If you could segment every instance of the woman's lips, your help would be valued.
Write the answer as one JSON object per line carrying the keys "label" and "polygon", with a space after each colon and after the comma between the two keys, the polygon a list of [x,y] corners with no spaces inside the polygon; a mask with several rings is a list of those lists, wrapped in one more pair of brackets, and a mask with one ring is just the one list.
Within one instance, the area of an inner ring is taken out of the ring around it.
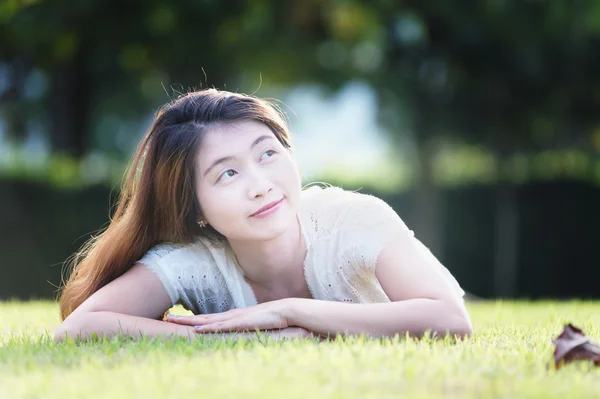
{"label": "woman's lips", "polygon": [[256,217],[261,218],[266,217],[272,214],[277,211],[280,207],[283,200],[283,198],[281,199],[273,202],[269,204],[258,210],[258,211],[251,215],[251,217]]}

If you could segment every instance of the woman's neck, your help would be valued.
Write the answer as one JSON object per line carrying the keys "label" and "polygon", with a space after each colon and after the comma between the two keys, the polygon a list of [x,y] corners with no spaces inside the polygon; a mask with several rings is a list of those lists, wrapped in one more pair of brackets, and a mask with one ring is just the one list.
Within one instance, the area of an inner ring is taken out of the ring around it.
{"label": "woman's neck", "polygon": [[278,237],[268,241],[228,241],[247,280],[255,285],[268,290],[272,290],[276,287],[292,287],[297,284],[299,275],[304,277],[303,267],[307,249],[302,233],[300,223],[297,218],[295,224]]}

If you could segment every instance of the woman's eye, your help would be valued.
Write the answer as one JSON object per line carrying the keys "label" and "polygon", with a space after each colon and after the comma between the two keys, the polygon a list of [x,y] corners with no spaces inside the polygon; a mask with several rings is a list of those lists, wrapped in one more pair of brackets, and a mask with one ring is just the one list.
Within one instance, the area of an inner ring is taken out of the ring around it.
{"label": "woman's eye", "polygon": [[275,151],[273,150],[269,150],[265,152],[264,152],[261,157],[261,160],[267,159],[271,157],[275,154]]}
{"label": "woman's eye", "polygon": [[230,169],[226,171],[220,176],[219,180],[226,180],[232,177],[237,173],[235,170]]}

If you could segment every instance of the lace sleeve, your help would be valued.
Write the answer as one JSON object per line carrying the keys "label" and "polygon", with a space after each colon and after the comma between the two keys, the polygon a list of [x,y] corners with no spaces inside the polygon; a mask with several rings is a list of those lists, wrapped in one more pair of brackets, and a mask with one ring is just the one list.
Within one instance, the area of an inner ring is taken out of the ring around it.
{"label": "lace sleeve", "polygon": [[138,262],[144,264],[154,275],[158,277],[169,296],[171,300],[171,307],[181,300],[181,292],[183,292],[183,287],[181,287],[181,279],[173,278],[167,267],[164,267],[166,258],[171,254],[180,249],[183,246],[174,244],[159,244],[148,251]]}
{"label": "lace sleeve", "polygon": [[350,193],[349,202],[344,215],[344,239],[349,246],[359,250],[352,251],[360,258],[354,260],[374,271],[376,260],[381,250],[395,237],[402,235],[410,238],[415,234],[406,225],[396,212],[384,201],[374,196],[357,193]]}
{"label": "lace sleeve", "polygon": [[171,300],[173,305],[179,303],[195,314],[206,314],[226,311],[239,304],[242,300],[235,301],[232,293],[235,277],[230,277],[228,283],[220,268],[224,270],[230,270],[224,257],[222,249],[212,247],[203,242],[199,241],[191,244],[161,244],[149,250],[139,262],[147,266],[161,281]]}

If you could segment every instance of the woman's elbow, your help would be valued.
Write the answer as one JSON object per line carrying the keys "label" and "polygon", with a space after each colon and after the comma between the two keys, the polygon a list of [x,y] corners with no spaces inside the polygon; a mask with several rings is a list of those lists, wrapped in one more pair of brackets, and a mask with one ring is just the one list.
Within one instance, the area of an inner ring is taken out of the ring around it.
{"label": "woman's elbow", "polygon": [[55,331],[54,336],[54,341],[57,343],[62,343],[66,337],[67,333],[65,329],[64,329],[61,324]]}
{"label": "woman's elbow", "polygon": [[65,328],[63,324],[62,324],[55,330],[54,335],[54,341],[57,343],[62,343],[68,335],[69,337],[70,335],[67,328]]}
{"label": "woman's elbow", "polygon": [[446,322],[446,331],[448,335],[453,336],[457,336],[462,339],[470,337],[473,333],[473,329],[471,320],[469,315],[464,305],[458,306],[457,307],[454,303],[447,312],[447,314],[449,317]]}
{"label": "woman's elbow", "polygon": [[468,314],[466,310],[462,309],[459,313],[454,319],[453,328],[451,332],[451,335],[459,336],[462,339],[472,336],[473,330],[472,323]]}
{"label": "woman's elbow", "polygon": [[473,328],[470,322],[466,321],[461,324],[455,328],[451,335],[456,336],[457,336],[462,339],[465,339],[470,337],[473,333]]}
{"label": "woman's elbow", "polygon": [[84,315],[79,315],[77,316],[71,316],[64,320],[60,326],[55,330],[54,337],[54,341],[58,343],[62,343],[65,339],[70,338],[75,338],[80,335],[84,325]]}

